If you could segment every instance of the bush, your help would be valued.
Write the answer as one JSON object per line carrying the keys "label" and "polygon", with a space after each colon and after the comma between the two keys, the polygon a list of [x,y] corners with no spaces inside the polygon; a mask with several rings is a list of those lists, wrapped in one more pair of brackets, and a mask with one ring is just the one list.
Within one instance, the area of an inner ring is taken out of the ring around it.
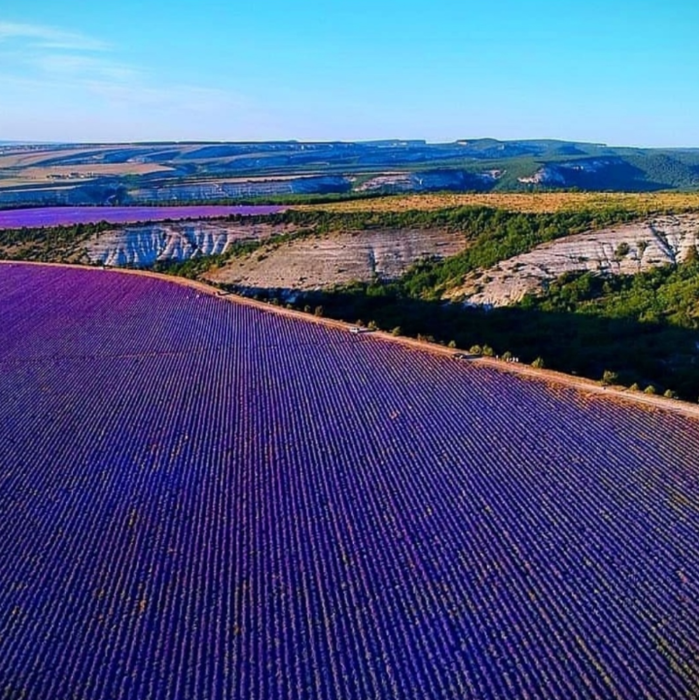
{"label": "bush", "polygon": [[677,393],[670,389],[668,389],[664,392],[663,396],[666,398],[675,399],[679,398],[678,397]]}
{"label": "bush", "polygon": [[651,384],[644,389],[644,393],[647,394],[652,395],[656,394],[656,390],[654,386]]}
{"label": "bush", "polygon": [[615,257],[621,258],[627,255],[630,251],[630,247],[628,243],[624,241],[624,242],[619,243],[615,251]]}
{"label": "bush", "polygon": [[481,355],[482,353],[482,348],[481,346],[476,344],[476,345],[471,346],[470,350],[469,348],[469,353],[475,355]]}
{"label": "bush", "polygon": [[450,340],[448,344],[448,347],[451,349],[455,349],[457,346],[456,342],[454,340]]}
{"label": "bush", "polygon": [[482,349],[482,355],[486,357],[493,357],[495,353],[494,352],[493,348],[488,345],[484,345]]}
{"label": "bush", "polygon": [[600,381],[603,385],[607,386],[619,383],[618,382],[618,374],[610,370],[605,370]]}
{"label": "bush", "polygon": [[502,359],[509,362],[513,359],[513,354],[509,351],[505,351],[501,357],[501,359]]}
{"label": "bush", "polygon": [[399,336],[402,334],[402,330],[400,326],[396,326],[391,330],[391,334],[394,336]]}
{"label": "bush", "polygon": [[635,391],[639,391],[640,389],[639,384],[635,382],[630,386],[630,390]]}
{"label": "bush", "polygon": [[533,361],[531,366],[536,369],[544,369],[545,367],[545,363],[542,357],[538,357]]}
{"label": "bush", "polygon": [[322,317],[324,313],[324,311],[323,306],[319,305],[315,307],[314,311],[314,315],[317,317]]}

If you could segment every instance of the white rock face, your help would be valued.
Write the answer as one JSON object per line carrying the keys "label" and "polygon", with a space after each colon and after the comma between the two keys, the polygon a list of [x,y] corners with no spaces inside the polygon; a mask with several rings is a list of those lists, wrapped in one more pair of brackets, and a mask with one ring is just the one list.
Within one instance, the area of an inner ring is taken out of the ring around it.
{"label": "white rock face", "polygon": [[534,175],[526,177],[519,177],[517,181],[527,184],[552,184],[561,185],[565,184],[565,178],[556,170],[547,166],[539,169]]}
{"label": "white rock face", "polygon": [[542,245],[527,253],[501,262],[489,270],[470,275],[461,288],[450,293],[451,298],[464,296],[469,304],[493,306],[503,306],[520,300],[527,293],[536,293],[542,290],[545,282],[556,278],[566,272],[590,271],[602,274],[634,274],[653,267],[681,262],[691,247],[696,248],[699,234],[699,214],[656,216],[645,221],[571,236]]}
{"label": "white rock face", "polygon": [[519,177],[517,181],[527,184],[540,184],[563,185],[569,184],[568,180],[571,175],[577,173],[595,173],[603,169],[614,165],[619,159],[599,159],[564,162],[546,165],[540,168],[534,175],[526,177]]}
{"label": "white rock face", "polygon": [[257,288],[275,288],[312,290],[357,280],[369,281],[375,277],[386,279],[398,278],[412,263],[428,256],[444,257],[458,253],[466,247],[463,235],[436,230],[381,230],[341,233],[295,240],[271,250],[264,248],[247,256],[231,260],[225,267],[210,275],[210,280]]}
{"label": "white rock face", "polygon": [[252,178],[248,180],[224,181],[212,181],[193,184],[174,184],[133,190],[129,192],[129,201],[137,203],[203,201],[256,196],[306,194],[344,191],[350,189],[350,181],[347,177],[328,175],[326,176],[303,176],[273,179],[259,178]]}
{"label": "white rock face", "polygon": [[206,221],[197,222],[166,223],[143,226],[130,226],[97,235],[88,242],[87,251],[91,262],[114,266],[128,266],[145,267],[159,261],[175,260],[182,261],[197,256],[223,253],[234,241],[262,239],[272,234],[269,226],[242,225],[234,223],[218,223]]}
{"label": "white rock face", "polygon": [[432,171],[411,173],[407,172],[387,173],[374,176],[359,185],[355,185],[354,190],[358,192],[374,192],[379,191],[399,193],[404,192],[417,192],[441,190],[460,190],[471,187],[478,182],[492,184],[503,176],[505,171],[492,169],[479,173],[469,173],[457,170]]}

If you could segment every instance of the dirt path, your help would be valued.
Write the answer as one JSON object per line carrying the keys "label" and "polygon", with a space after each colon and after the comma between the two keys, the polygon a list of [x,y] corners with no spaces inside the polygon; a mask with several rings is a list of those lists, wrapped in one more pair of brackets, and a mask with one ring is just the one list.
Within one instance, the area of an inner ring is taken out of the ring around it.
{"label": "dirt path", "polygon": [[[594,381],[550,370],[536,369],[528,365],[489,358],[468,355],[465,351],[401,336],[394,336],[384,331],[374,331],[367,334],[373,338],[396,343],[421,351],[451,357],[458,353],[465,355],[465,359],[455,361],[474,362],[500,371],[509,372],[531,380],[574,389],[585,396],[633,404],[657,410],[671,411],[694,419],[699,419],[699,406],[683,401],[650,395],[620,387],[605,387]],[[354,324],[317,316],[228,293],[223,294],[219,289],[199,281],[143,270],[91,268],[81,265],[0,260],[0,264],[50,266],[76,269],[92,269],[97,274],[101,272],[108,274],[126,274],[149,277],[184,286],[229,302],[254,307],[258,310],[349,332]]]}

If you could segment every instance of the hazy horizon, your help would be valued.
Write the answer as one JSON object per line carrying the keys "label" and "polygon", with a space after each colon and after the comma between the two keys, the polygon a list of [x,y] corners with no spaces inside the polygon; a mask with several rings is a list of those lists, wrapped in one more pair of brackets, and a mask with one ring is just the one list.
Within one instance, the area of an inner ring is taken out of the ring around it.
{"label": "hazy horizon", "polygon": [[190,141],[365,141],[391,139],[424,139],[433,144],[488,137],[503,140],[550,139],[637,147],[688,148],[699,146],[699,92],[694,73],[699,51],[693,36],[699,15],[699,7],[682,3],[621,0],[613,5],[595,1],[565,7],[547,0],[469,6],[447,1],[437,9],[409,2],[358,0],[350,6],[328,7],[316,0],[288,6],[276,0],[261,5],[224,5],[212,0],[203,0],[195,6],[185,0],[174,0],[164,10],[128,0],[114,6],[77,0],[69,4],[8,0],[0,13],[0,86],[4,101],[0,122],[1,140],[62,143],[102,143]]}
{"label": "hazy horizon", "polygon": [[527,137],[516,139],[498,139],[486,136],[457,138],[451,141],[433,141],[417,137],[368,139],[305,139],[283,138],[263,140],[259,139],[255,140],[179,139],[175,140],[149,139],[121,141],[112,140],[92,141],[61,141],[14,139],[0,140],[0,145],[57,146],[88,146],[92,145],[107,146],[163,144],[207,144],[292,143],[304,144],[325,143],[344,143],[367,144],[390,141],[403,142],[423,142],[427,145],[448,145],[460,142],[471,142],[489,140],[505,143],[548,142],[555,142],[596,146],[613,149],[665,150],[673,151],[699,150],[699,146],[689,146],[675,145],[671,146],[615,143],[607,143],[595,141],[583,141],[579,139],[562,139],[542,137]]}

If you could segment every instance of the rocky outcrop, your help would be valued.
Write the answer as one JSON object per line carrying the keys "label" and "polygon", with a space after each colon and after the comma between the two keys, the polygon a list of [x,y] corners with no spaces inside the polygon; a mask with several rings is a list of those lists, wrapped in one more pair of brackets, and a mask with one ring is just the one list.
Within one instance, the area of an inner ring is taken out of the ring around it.
{"label": "rocky outcrop", "polygon": [[519,177],[518,181],[525,184],[563,186],[568,186],[581,184],[581,178],[588,177],[621,164],[621,160],[617,158],[598,158],[596,159],[584,159],[568,162],[563,162],[542,166],[532,176]]}
{"label": "rocky outcrop", "polygon": [[227,181],[214,181],[185,184],[167,184],[130,190],[124,199],[125,203],[155,203],[237,199],[241,198],[280,195],[339,193],[349,191],[351,184],[350,179],[343,176],[320,176],[316,177],[307,177],[272,179],[258,179]]}
{"label": "rocky outcrop", "polygon": [[89,240],[86,247],[88,257],[92,263],[119,266],[148,267],[159,261],[182,261],[199,256],[224,253],[233,242],[248,240],[262,240],[275,233],[284,232],[267,225],[251,225],[232,223],[218,223],[206,221],[155,224],[143,226],[129,226],[100,234]]}
{"label": "rocky outcrop", "polygon": [[518,181],[525,184],[546,185],[565,185],[566,181],[564,176],[555,167],[545,166],[536,171],[532,176],[519,177]]}
{"label": "rocky outcrop", "polygon": [[543,289],[547,281],[555,279],[564,273],[589,271],[601,274],[634,274],[654,267],[681,262],[692,247],[696,249],[699,232],[699,214],[656,216],[644,221],[571,236],[542,245],[529,252],[501,262],[492,268],[469,275],[462,286],[448,293],[450,298],[465,298],[470,305],[502,306],[518,301],[527,293],[537,293]]}
{"label": "rocky outcrop", "polygon": [[493,169],[478,173],[473,173],[461,170],[446,170],[434,171],[385,173],[371,177],[355,186],[353,191],[362,192],[403,193],[409,192],[456,191],[489,188],[505,173],[501,170]]}
{"label": "rocky outcrop", "polygon": [[416,261],[431,256],[445,257],[460,252],[465,246],[463,235],[437,230],[380,230],[375,231],[350,232],[293,240],[279,247],[265,247],[245,257],[234,259],[211,276],[211,280],[253,288],[280,288],[290,290],[313,290],[357,280],[369,281],[377,277],[383,279],[395,279]]}

